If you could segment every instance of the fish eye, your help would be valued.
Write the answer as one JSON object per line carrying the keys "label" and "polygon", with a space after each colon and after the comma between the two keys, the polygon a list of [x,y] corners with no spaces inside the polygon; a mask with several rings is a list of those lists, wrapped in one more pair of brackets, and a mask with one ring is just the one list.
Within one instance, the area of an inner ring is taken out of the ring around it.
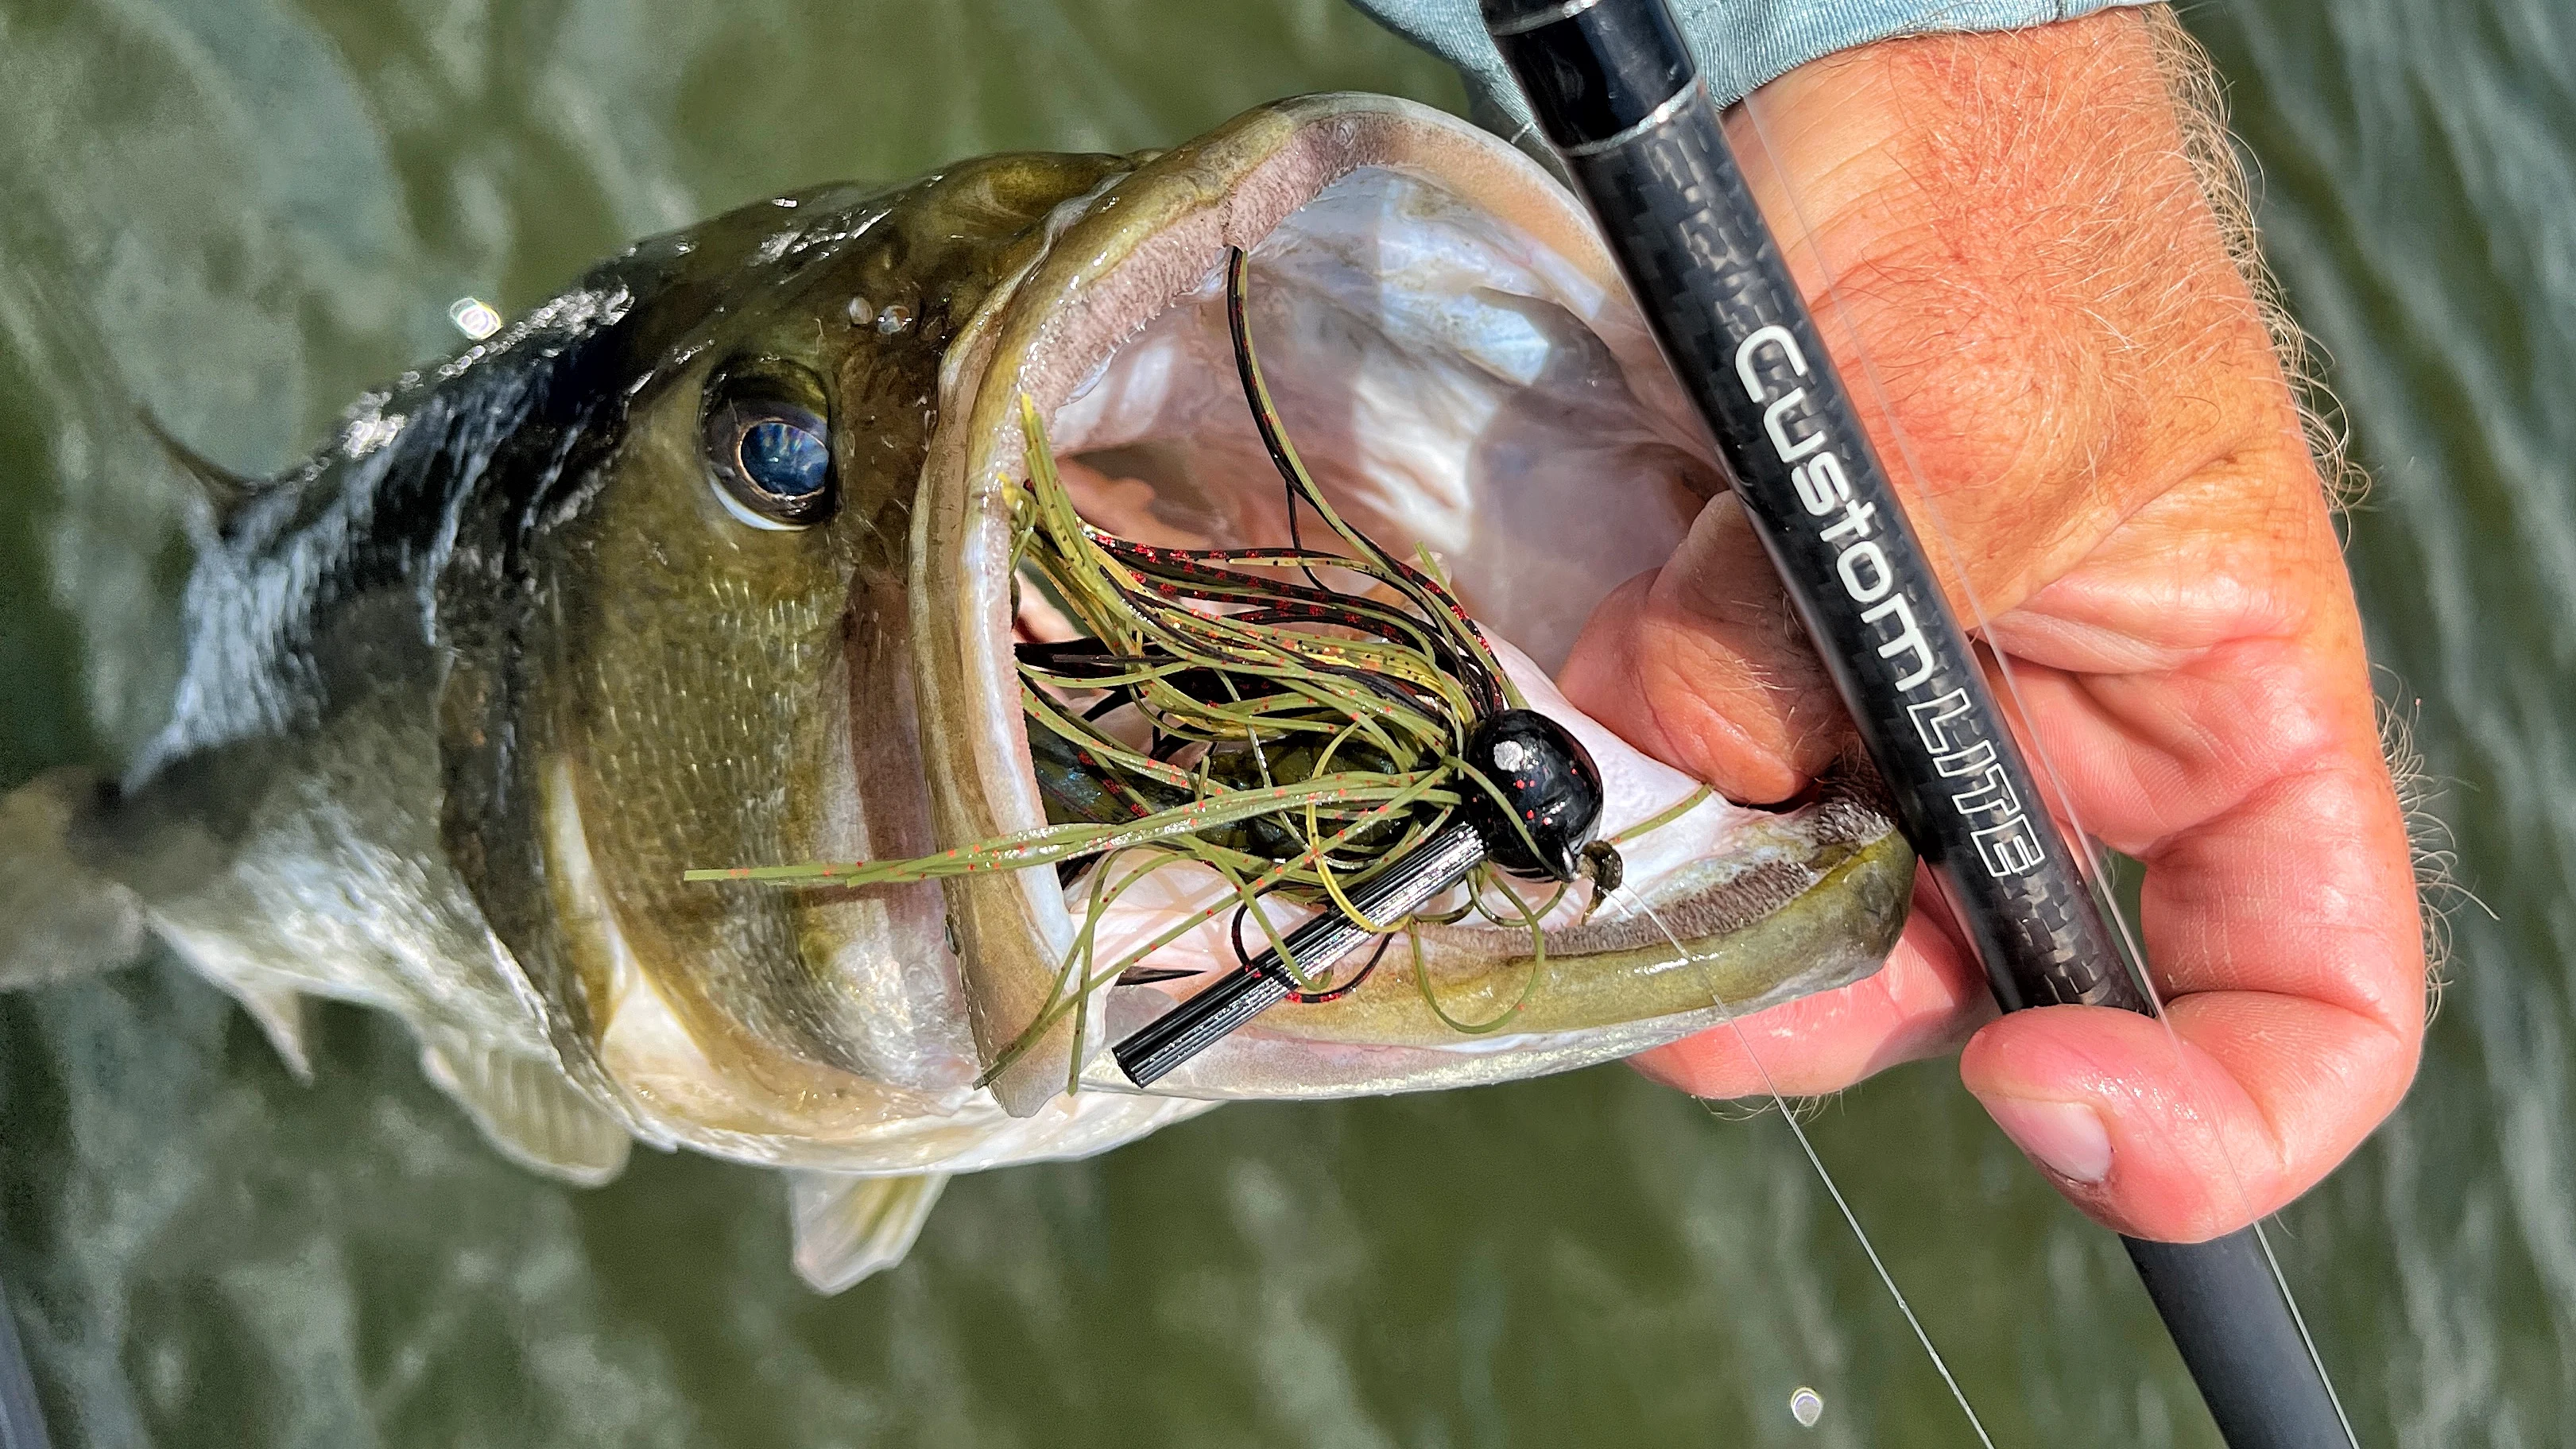
{"label": "fish eye", "polygon": [[755,527],[772,530],[799,530],[824,521],[837,508],[838,496],[819,380],[794,365],[765,360],[749,366],[720,369],[708,385],[704,415],[704,435],[711,480],[719,500],[736,519]]}
{"label": "fish eye", "polygon": [[825,487],[829,480],[830,461],[827,446],[814,429],[783,419],[757,421],[744,430],[737,451],[737,462],[744,477],[766,496],[781,500],[804,500]]}

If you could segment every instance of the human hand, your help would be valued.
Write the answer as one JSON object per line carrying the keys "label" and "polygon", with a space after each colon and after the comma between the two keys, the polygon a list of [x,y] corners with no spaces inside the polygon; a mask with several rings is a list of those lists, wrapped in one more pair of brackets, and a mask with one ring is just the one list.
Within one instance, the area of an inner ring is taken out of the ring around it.
{"label": "human hand", "polygon": [[[1937,518],[1956,559],[1926,530],[1936,564],[1962,567],[2026,708],[2025,739],[2054,762],[2084,828],[2145,864],[2143,937],[2170,1026],[2109,1008],[2051,1007],[1996,1019],[1981,970],[1927,888],[1895,956],[1870,980],[1745,1018],[1739,1025],[1782,1092],[1820,1094],[1961,1041],[1964,1082],[2073,1201],[2106,1224],[2150,1239],[2203,1240],[2276,1209],[2324,1176],[2396,1105],[2413,1073],[2423,1029],[2425,966],[2405,822],[2379,743],[2358,617],[2324,493],[2270,334],[2186,155],[2186,123],[2158,63],[2172,21],[2123,10],[2021,32],[1885,42],[1804,66],[1756,94],[1773,171],[1740,110],[1728,119],[1758,194],[1809,299],[1836,292],[1817,320],[1916,519]],[[1604,601],[1564,671],[1568,697],[1633,742],[1744,801],[1783,799],[1850,742],[1849,725],[1740,509],[1724,498],[1708,507],[1673,560]],[[1706,1097],[1751,1096],[1765,1087],[1734,1031],[1718,1029],[1639,1057],[1648,1074]]]}

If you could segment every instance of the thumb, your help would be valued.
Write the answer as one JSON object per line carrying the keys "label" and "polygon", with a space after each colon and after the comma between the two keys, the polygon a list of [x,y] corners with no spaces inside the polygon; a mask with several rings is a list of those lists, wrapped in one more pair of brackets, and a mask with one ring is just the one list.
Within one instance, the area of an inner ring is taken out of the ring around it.
{"label": "thumb", "polygon": [[1562,670],[1562,690],[1571,702],[1642,750],[1744,803],[1766,803],[1787,798],[1834,758],[1848,734],[1849,722],[1755,533],[1732,495],[1721,495],[1703,509],[1683,543],[1666,565],[1626,581],[1596,608]]}

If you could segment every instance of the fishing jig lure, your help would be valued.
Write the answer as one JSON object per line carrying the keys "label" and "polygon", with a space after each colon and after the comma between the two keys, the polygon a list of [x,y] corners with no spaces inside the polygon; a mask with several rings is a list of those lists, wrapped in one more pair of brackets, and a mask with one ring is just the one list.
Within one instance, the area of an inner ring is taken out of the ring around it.
{"label": "fishing jig lure", "polygon": [[[693,870],[689,879],[870,884],[1049,866],[1081,897],[1073,945],[1045,1009],[985,1070],[990,1081],[1069,1013],[1080,1023],[1097,988],[1187,975],[1146,965],[1154,953],[1230,910],[1235,969],[1119,1048],[1120,1065],[1143,1086],[1276,1002],[1326,1003],[1349,993],[1374,970],[1395,937],[1422,923],[1474,916],[1531,932],[1534,967],[1518,1003],[1484,1023],[1441,1018],[1463,1034],[1502,1026],[1544,979],[1545,921],[1579,880],[1590,880],[1595,902],[1620,880],[1616,846],[1597,839],[1604,797],[1598,769],[1572,734],[1526,705],[1431,558],[1399,559],[1341,516],[1296,453],[1262,374],[1246,315],[1248,257],[1235,248],[1226,267],[1226,319],[1245,400],[1287,496],[1286,546],[1190,549],[1140,544],[1087,523],[1059,475],[1035,403],[1021,399],[1029,478],[1012,496],[1015,576],[1070,626],[1071,638],[1021,640],[1015,647],[1026,733],[1049,825],[917,859]],[[1159,871],[1184,862],[1208,868],[1227,885],[1225,897],[1103,965],[1098,929],[1110,906]],[[1303,519],[1311,513],[1341,549],[1308,547]],[[1333,979],[1336,964],[1373,937],[1377,948],[1356,968]],[[1535,902],[1511,884],[1514,877],[1555,887]],[[1271,905],[1312,914],[1284,932]],[[1247,922],[1268,947],[1256,956],[1246,948]]]}

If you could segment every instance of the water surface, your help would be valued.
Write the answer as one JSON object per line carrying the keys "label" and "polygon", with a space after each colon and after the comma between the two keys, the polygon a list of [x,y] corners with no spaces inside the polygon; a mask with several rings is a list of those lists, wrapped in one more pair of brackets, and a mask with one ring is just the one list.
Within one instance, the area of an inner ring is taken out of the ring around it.
{"label": "water surface", "polygon": [[[793,1280],[779,1184],[747,1168],[643,1152],[618,1185],[581,1193],[507,1167],[425,1081],[399,1028],[348,1008],[320,1012],[314,1085],[297,1085],[220,995],[167,962],[0,1003],[0,1264],[58,1442],[79,1445],[1962,1445],[1968,1432],[1775,1116],[1724,1120],[1614,1068],[1506,1088],[1319,1107],[1232,1107],[1104,1159],[958,1180],[904,1267],[830,1300]],[[461,0],[0,0],[0,785],[66,760],[114,764],[154,727],[173,672],[181,485],[132,424],[142,406],[224,463],[265,471],[296,455],[357,390],[459,345],[446,309],[463,294],[523,308],[625,241],[780,188],[847,176],[895,177],[977,150],[1167,145],[1269,96],[1349,86],[1459,103],[1447,75],[1328,3],[573,0],[507,5]],[[2532,1445],[2576,1442],[2576,1194],[2568,1167],[2576,758],[2564,696],[2576,662],[2576,410],[2562,404],[2576,330],[2576,17],[2551,0],[2213,0],[2187,17],[2218,54],[2264,184],[2261,215],[2297,311],[2324,341],[2375,491],[2349,532],[2385,693],[2413,723],[2458,834],[2457,872],[2496,912],[2457,911],[2451,985],[2408,1104],[2335,1178],[2285,1214],[2280,1242],[2367,1443]],[[2002,1445],[2215,1443],[2116,1243],[2057,1201],[1936,1062],[1898,1071],[1835,1100],[1810,1128]],[[1790,1408],[1802,1387],[1823,1405],[1811,1429]]]}

